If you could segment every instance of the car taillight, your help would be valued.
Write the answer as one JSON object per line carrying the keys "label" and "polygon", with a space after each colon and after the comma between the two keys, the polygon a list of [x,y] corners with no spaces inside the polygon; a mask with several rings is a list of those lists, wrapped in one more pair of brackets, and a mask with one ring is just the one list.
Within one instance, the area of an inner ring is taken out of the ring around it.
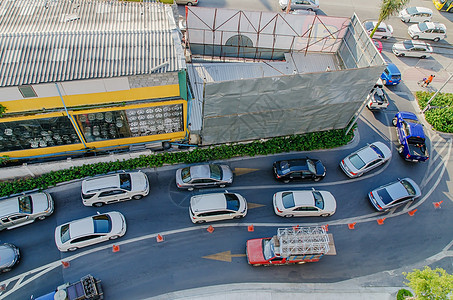
{"label": "car taillight", "polygon": [[381,210],[384,209],[377,203],[376,202],[376,206]]}
{"label": "car taillight", "polygon": [[179,187],[183,186],[181,184],[177,183],[177,186]]}
{"label": "car taillight", "polygon": [[351,174],[355,176],[356,175],[358,174],[351,171],[350,172]]}
{"label": "car taillight", "polygon": [[275,207],[278,212],[282,213],[284,211],[279,210],[277,206]]}
{"label": "car taillight", "polygon": [[372,193],[371,191],[370,193],[371,197],[375,198],[374,197]]}
{"label": "car taillight", "polygon": [[410,154],[408,154],[407,153],[406,158],[410,158]]}
{"label": "car taillight", "polygon": [[344,164],[344,160],[342,160],[341,163]]}

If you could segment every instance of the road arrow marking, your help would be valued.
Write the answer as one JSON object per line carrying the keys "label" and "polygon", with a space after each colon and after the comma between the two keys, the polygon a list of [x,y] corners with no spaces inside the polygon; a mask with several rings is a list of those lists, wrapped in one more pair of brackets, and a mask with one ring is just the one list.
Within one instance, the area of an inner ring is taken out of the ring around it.
{"label": "road arrow marking", "polygon": [[237,176],[242,175],[253,172],[257,171],[260,169],[244,168],[234,168],[234,169],[233,173]]}
{"label": "road arrow marking", "polygon": [[266,205],[255,203],[247,202],[247,205],[248,209],[251,209],[265,206]]}
{"label": "road arrow marking", "polygon": [[231,254],[231,251],[224,251],[226,252],[222,252],[206,256],[201,257],[207,259],[222,261],[227,262],[232,262],[232,258],[235,257],[244,257],[247,255],[245,254]]}

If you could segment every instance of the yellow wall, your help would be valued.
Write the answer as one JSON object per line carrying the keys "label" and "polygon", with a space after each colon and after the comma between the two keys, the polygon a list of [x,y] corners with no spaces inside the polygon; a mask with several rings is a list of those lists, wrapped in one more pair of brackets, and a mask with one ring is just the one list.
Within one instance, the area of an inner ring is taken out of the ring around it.
{"label": "yellow wall", "polygon": [[[109,92],[87,94],[71,95],[64,95],[63,98],[67,107],[72,107],[86,105],[92,105],[106,103],[115,103],[148,99],[160,99],[170,97],[178,97],[180,96],[178,83],[177,85],[156,86],[150,87],[136,88],[128,90]],[[6,114],[11,113],[33,111],[45,109],[62,108],[63,104],[60,97],[31,98],[9,101],[1,103],[7,108]]]}

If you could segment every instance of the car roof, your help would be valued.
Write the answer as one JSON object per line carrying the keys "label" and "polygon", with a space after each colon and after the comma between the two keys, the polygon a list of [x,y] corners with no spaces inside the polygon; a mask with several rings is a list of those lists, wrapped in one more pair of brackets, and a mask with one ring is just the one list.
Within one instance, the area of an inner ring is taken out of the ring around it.
{"label": "car roof", "polygon": [[432,15],[432,10],[430,9],[429,8],[416,6],[417,7],[409,7],[403,10],[407,10],[406,11],[411,8],[415,8],[418,12],[423,13],[431,13]]}
{"label": "car roof", "polygon": [[398,42],[395,44],[402,44],[406,45],[408,44],[412,44],[412,46],[418,46],[418,47],[422,46],[428,48],[428,43],[421,41],[409,40],[405,40],[403,41]]}
{"label": "car roof", "polygon": [[379,157],[378,156],[377,153],[369,146],[368,146],[359,150],[357,153],[362,160],[366,163],[367,163],[374,160]]}
{"label": "car roof", "polygon": [[85,235],[94,233],[94,226],[93,217],[89,217],[74,221],[70,223],[69,224],[70,235],[71,239],[76,237],[83,236]]}
{"label": "car roof", "polygon": [[406,189],[400,181],[397,181],[385,187],[385,188],[390,196],[393,200],[399,199],[403,197],[405,197],[409,195]]}
{"label": "car roof", "polygon": [[12,214],[20,212],[19,211],[19,207],[18,196],[6,199],[0,201],[0,216],[8,216]]}
{"label": "car roof", "polygon": [[209,164],[205,164],[207,165],[201,165],[191,166],[190,169],[190,175],[192,179],[197,178],[210,178],[210,169]]}
{"label": "car roof", "polygon": [[227,208],[226,199],[223,193],[212,193],[210,194],[205,194],[194,196],[192,198],[190,202],[191,207],[193,212],[200,212],[216,210],[225,209]]}
{"label": "car roof", "polygon": [[86,179],[82,182],[82,188],[84,193],[91,191],[103,189],[110,187],[118,188],[120,186],[119,173],[115,173],[117,174],[114,174],[102,176]]}
{"label": "car roof", "polygon": [[387,65],[387,69],[393,74],[400,74],[400,72],[396,65],[392,63],[390,63]]}
{"label": "car roof", "polygon": [[295,206],[309,205],[313,206],[314,204],[314,199],[313,192],[311,191],[293,191],[293,195]]}
{"label": "car roof", "polygon": [[[307,159],[303,158],[301,159],[295,159],[287,160],[288,163],[290,167],[288,168],[292,171],[301,170],[307,170],[308,168]],[[278,161],[281,162],[283,161]]]}

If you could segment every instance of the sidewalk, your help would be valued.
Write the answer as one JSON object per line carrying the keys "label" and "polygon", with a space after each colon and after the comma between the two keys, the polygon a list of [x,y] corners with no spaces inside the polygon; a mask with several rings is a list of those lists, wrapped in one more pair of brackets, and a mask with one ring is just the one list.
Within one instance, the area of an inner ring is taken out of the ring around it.
{"label": "sidewalk", "polygon": [[230,284],[198,288],[174,292],[150,298],[148,300],[228,300],[308,300],[388,300],[394,300],[400,287],[361,287],[351,284],[348,281],[339,283],[315,283],[311,284],[303,283],[293,283],[289,284],[277,283],[252,283]]}

